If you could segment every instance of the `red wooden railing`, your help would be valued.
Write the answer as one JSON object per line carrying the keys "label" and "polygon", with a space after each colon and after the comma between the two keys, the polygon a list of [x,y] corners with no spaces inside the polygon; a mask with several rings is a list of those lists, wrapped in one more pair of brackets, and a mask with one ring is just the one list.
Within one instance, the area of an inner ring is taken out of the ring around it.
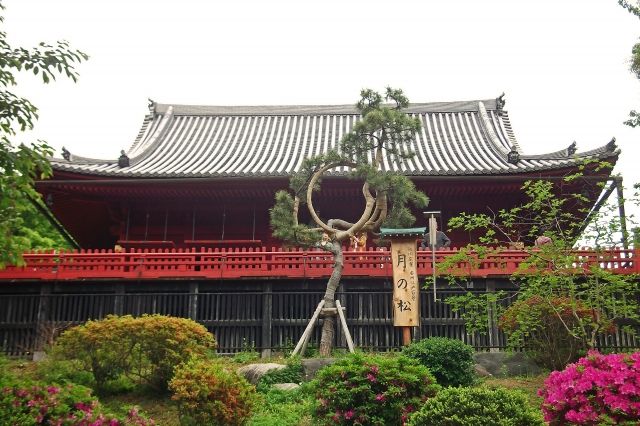
{"label": "red wooden railing", "polygon": [[[118,252],[102,249],[61,252],[32,252],[24,254],[25,266],[9,266],[0,272],[0,280],[73,280],[96,279],[134,279],[191,278],[230,279],[254,277],[291,278],[321,278],[330,276],[332,268],[332,256],[325,252],[262,247],[258,248],[202,249],[130,249]],[[526,251],[504,250],[475,262],[461,262],[457,264],[455,273],[476,278],[512,275],[529,256]],[[584,249],[574,251],[577,256],[576,269],[583,270],[594,264],[617,273],[626,274],[640,273],[640,250],[611,249],[603,252]],[[370,248],[367,252],[344,252],[345,263],[343,277],[391,277],[390,251]],[[432,271],[432,257],[430,251],[418,251],[418,275],[430,275]],[[457,253],[457,249],[436,250],[436,262],[440,263],[447,258]]]}

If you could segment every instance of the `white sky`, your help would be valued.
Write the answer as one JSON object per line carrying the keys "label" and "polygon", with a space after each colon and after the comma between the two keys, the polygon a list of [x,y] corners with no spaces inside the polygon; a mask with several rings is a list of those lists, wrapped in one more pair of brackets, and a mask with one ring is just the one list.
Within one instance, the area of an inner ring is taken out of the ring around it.
{"label": "white sky", "polygon": [[387,1],[179,0],[92,0],[5,0],[5,29],[12,44],[30,46],[38,42],[65,39],[92,57],[78,68],[81,74],[78,85],[63,80],[45,87],[33,75],[22,78],[16,91],[40,107],[40,119],[32,138],[44,138],[56,149],[64,146],[76,155],[114,159],[133,142],[147,109],[147,97],[162,103],[229,105],[355,103],[362,87],[383,90],[386,85],[402,88],[412,101],[421,102],[494,98],[506,91],[507,108],[517,137],[526,155],[563,149],[576,139],[580,152],[605,144],[615,135],[623,152],[616,170],[624,176],[627,186],[640,181],[639,130],[622,125],[630,109],[640,109],[640,83],[627,69],[632,46],[640,35],[640,21],[617,5],[616,0],[528,0]]}

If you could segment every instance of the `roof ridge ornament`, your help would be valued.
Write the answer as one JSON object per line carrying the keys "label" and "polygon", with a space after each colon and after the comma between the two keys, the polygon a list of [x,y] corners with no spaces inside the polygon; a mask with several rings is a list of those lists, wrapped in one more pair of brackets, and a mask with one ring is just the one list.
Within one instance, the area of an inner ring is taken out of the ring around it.
{"label": "roof ridge ornament", "polygon": [[567,156],[570,157],[574,155],[577,151],[577,145],[576,141],[573,141],[566,150],[567,152]]}
{"label": "roof ridge ornament", "polygon": [[618,148],[616,144],[616,139],[614,136],[608,144],[607,142],[606,148],[608,152],[613,152]]}
{"label": "roof ridge ornament", "polygon": [[124,150],[121,150],[121,154],[118,160],[118,165],[120,168],[129,167],[130,163],[129,157],[126,154]]}
{"label": "roof ridge ornament", "polygon": [[70,151],[69,151],[63,146],[61,150],[62,156],[66,161],[70,161],[71,155]]}
{"label": "roof ridge ornament", "polygon": [[504,105],[505,107],[506,102],[505,98],[504,100],[505,95],[504,91],[500,96],[495,99],[496,103],[496,108],[500,116],[501,114],[502,116]]}
{"label": "roof ridge ornament", "polygon": [[156,113],[156,102],[154,101],[150,98],[148,98],[148,108],[150,112],[151,115],[155,115]]}

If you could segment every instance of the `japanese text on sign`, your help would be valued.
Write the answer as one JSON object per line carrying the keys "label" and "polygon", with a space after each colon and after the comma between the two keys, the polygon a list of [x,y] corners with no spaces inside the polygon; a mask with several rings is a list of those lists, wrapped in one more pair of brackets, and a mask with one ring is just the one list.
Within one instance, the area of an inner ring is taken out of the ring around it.
{"label": "japanese text on sign", "polygon": [[417,272],[416,243],[415,239],[393,239],[391,246],[391,250],[393,270],[393,294],[394,326],[418,326],[420,318],[419,301],[419,286]]}

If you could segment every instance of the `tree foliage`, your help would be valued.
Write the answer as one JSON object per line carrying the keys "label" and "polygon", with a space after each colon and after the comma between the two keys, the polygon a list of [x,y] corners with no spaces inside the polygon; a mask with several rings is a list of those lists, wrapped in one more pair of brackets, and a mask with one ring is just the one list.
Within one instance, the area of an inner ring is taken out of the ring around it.
{"label": "tree foliage", "polygon": [[[335,294],[342,272],[342,243],[361,232],[376,233],[380,226],[397,227],[409,226],[416,220],[409,206],[424,207],[428,202],[426,195],[416,189],[409,177],[381,169],[385,155],[388,162],[402,163],[413,155],[408,145],[420,127],[420,121],[402,112],[410,103],[399,89],[387,88],[384,96],[370,89],[361,90],[361,97],[356,106],[362,117],[343,138],[336,149],[304,160],[299,170],[291,177],[289,191],[279,191],[276,195],[275,206],[269,211],[273,235],[288,244],[308,247],[315,246],[332,253],[334,257],[334,269],[325,294],[325,307],[333,307]],[[321,190],[322,178],[340,168],[349,169],[348,177],[362,182],[362,193],[365,203],[365,207],[359,219],[353,222],[339,218],[322,218],[313,206],[313,195]],[[333,317],[328,317],[324,323],[320,351],[324,356],[330,353],[333,336]],[[301,223],[300,218],[301,210],[305,205],[312,220],[312,225]]]}
{"label": "tree foliage", "polygon": [[[630,71],[640,80],[640,43],[636,43],[632,48],[632,53],[630,61]],[[618,0],[619,5],[638,18],[640,18],[640,5],[637,1],[635,5],[626,0]],[[629,114],[629,119],[623,123],[633,128],[640,126],[640,113],[633,109]]]}
{"label": "tree foliage", "polygon": [[[415,188],[414,184],[405,175],[381,170],[384,154],[391,161],[399,163],[414,155],[407,146],[413,139],[416,131],[420,129],[420,121],[405,114],[402,110],[408,106],[408,100],[399,89],[387,88],[385,97],[374,91],[367,89],[361,91],[361,98],[356,105],[362,116],[349,133],[344,136],[337,149],[304,160],[300,168],[290,179],[290,190],[277,192],[275,206],[270,210],[271,224],[274,236],[290,244],[305,246],[317,245],[323,232],[328,233],[332,241],[344,241],[357,232],[374,232],[383,224],[387,226],[408,226],[414,222],[415,218],[408,207],[409,203],[422,208],[427,204],[428,198]],[[348,177],[363,181],[362,192],[367,205],[359,221],[352,223],[341,219],[325,220],[318,215],[313,206],[312,195],[320,190],[323,176],[340,167],[346,167],[351,170]],[[306,205],[315,225],[307,225],[299,222],[300,207]],[[385,99],[392,104],[384,104]]]}
{"label": "tree foliage", "polygon": [[35,204],[42,201],[33,198],[30,202],[21,203],[16,206],[16,211],[18,215],[17,220],[18,225],[12,237],[15,244],[23,248],[21,250],[50,249],[63,249],[71,247],[61,234],[38,209]]}
{"label": "tree foliage", "polygon": [[[565,335],[566,339],[542,339],[546,345],[564,345],[585,349],[597,347],[599,338],[613,331],[616,325],[621,328],[640,319],[640,293],[635,276],[616,274],[605,268],[607,253],[614,240],[612,236],[620,231],[620,221],[601,211],[593,216],[588,240],[596,245],[591,259],[574,249],[578,235],[584,226],[583,219],[589,207],[582,193],[562,193],[562,188],[575,179],[580,179],[580,175],[572,175],[559,182],[527,181],[522,188],[527,201],[516,207],[486,214],[463,214],[450,220],[449,224],[451,228],[480,232],[479,241],[484,247],[474,243],[440,266],[444,272],[452,272],[458,262],[477,262],[519,242],[528,256],[512,279],[517,289],[517,304],[507,309],[510,299],[502,292],[477,295],[470,293],[446,299],[448,303],[461,312],[469,331],[486,331],[487,323],[494,322],[507,311],[503,323],[510,347],[522,347],[537,337],[548,335],[549,327],[556,327]],[[545,355],[570,353],[574,359],[580,351],[549,347]],[[459,285],[465,280],[459,276],[449,275],[450,284]],[[547,243],[536,247],[532,244],[538,236],[544,236]],[[550,360],[564,364],[573,359]]]}
{"label": "tree foliage", "polygon": [[[32,200],[40,199],[33,186],[34,180],[49,177],[52,171],[47,158],[52,155],[52,149],[43,141],[15,144],[13,140],[20,132],[31,129],[38,117],[37,108],[28,100],[13,92],[13,88],[17,85],[16,75],[21,72],[30,72],[40,77],[45,84],[55,81],[57,75],[63,75],[75,81],[78,76],[74,65],[88,59],[87,55],[78,50],[72,50],[66,41],[60,41],[54,44],[40,43],[37,47],[29,49],[10,46],[5,31],[0,31],[0,268],[8,263],[17,264],[21,263],[21,252],[33,246],[31,240],[34,230],[27,232],[25,228],[28,224],[21,214],[33,211],[29,206]],[[0,11],[4,10],[4,6],[0,2]],[[0,15],[0,24],[4,21]]]}
{"label": "tree foliage", "polygon": [[634,5],[630,2],[626,0],[618,0],[618,4],[632,14],[639,18],[640,18],[640,7],[636,1],[636,5]]}

